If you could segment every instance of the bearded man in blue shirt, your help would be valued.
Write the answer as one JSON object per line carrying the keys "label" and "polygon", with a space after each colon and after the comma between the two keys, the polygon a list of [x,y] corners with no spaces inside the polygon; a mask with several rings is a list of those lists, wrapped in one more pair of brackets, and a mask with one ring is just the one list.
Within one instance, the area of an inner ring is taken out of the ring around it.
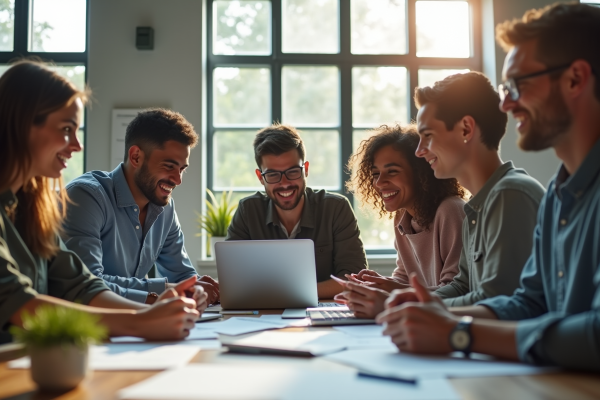
{"label": "bearded man in blue shirt", "polygon": [[[166,109],[151,109],[139,113],[128,126],[126,132],[124,161],[111,172],[99,171],[88,172],[69,183],[66,188],[72,203],[68,205],[64,228],[64,240],[67,247],[79,255],[91,272],[104,280],[111,290],[128,299],[151,305],[162,292],[193,276],[197,276],[197,283],[188,295],[195,298],[200,296],[204,290],[208,295],[208,304],[216,302],[219,296],[218,283],[208,276],[198,277],[184,248],[184,238],[171,196],[172,192],[182,181],[182,174],[188,166],[190,151],[198,143],[198,136],[193,127],[181,114]],[[148,273],[155,264],[161,277],[147,278]],[[205,301],[201,311],[207,306]]]}
{"label": "bearded man in blue shirt", "polygon": [[387,309],[378,316],[378,322],[387,324],[384,333],[390,336],[400,350],[419,353],[439,354],[454,351],[485,353],[501,358],[581,370],[600,372],[600,78],[600,9],[584,4],[554,4],[539,10],[529,10],[521,20],[508,21],[497,26],[497,40],[508,52],[503,69],[504,83],[499,86],[502,110],[513,115],[518,122],[519,146],[525,151],[536,151],[552,147],[563,163],[551,182],[539,209],[532,253],[522,272],[520,288],[511,296],[500,296],[482,301],[473,306],[447,309],[439,297],[431,294],[413,277],[413,289],[395,292],[388,301]]}

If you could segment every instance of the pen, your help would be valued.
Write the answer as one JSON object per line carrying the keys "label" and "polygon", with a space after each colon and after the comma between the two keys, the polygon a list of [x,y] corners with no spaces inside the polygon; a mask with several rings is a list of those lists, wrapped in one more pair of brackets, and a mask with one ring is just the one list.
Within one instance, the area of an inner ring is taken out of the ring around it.
{"label": "pen", "polygon": [[260,312],[256,311],[221,311],[220,313],[223,315],[256,315]]}
{"label": "pen", "polygon": [[403,378],[390,376],[386,376],[380,375],[364,372],[359,372],[358,375],[360,377],[372,378],[377,379],[392,381],[409,384],[413,384],[413,385],[417,383],[417,380],[413,378]]}

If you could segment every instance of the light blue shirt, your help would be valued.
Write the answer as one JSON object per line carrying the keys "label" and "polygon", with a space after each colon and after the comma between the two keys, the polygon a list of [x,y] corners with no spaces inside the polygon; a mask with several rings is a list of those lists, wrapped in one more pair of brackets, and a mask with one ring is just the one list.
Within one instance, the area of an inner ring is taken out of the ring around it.
{"label": "light blue shirt", "polygon": [[547,192],[540,206],[537,225],[534,232],[533,251],[521,274],[521,287],[511,296],[502,296],[482,301],[477,304],[488,306],[501,320],[518,320],[516,336],[519,356],[521,360],[532,363],[555,365],[568,368],[600,372],[600,139],[594,146],[576,172],[570,177],[563,165],[550,184]]}
{"label": "light blue shirt", "polygon": [[[73,204],[68,204],[64,239],[67,247],[78,254],[93,274],[103,279],[114,292],[126,298],[143,303],[149,292],[164,292],[167,282],[178,282],[197,274],[192,265],[184,247],[184,238],[172,198],[167,206],[162,207],[149,203],[144,228],[139,221],[139,208],[135,202],[121,165],[110,173],[102,171],[91,171],[77,178],[67,185],[67,192]],[[162,278],[146,278],[147,274],[155,263]]]}

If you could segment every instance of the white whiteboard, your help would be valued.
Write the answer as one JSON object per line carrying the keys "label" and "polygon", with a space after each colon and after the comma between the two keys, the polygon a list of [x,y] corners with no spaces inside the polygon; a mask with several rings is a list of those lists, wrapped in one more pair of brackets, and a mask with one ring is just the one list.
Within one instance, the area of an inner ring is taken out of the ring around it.
{"label": "white whiteboard", "polygon": [[125,150],[125,135],[127,126],[137,115],[143,109],[112,109],[111,150],[111,165],[110,170],[115,168],[124,160]]}

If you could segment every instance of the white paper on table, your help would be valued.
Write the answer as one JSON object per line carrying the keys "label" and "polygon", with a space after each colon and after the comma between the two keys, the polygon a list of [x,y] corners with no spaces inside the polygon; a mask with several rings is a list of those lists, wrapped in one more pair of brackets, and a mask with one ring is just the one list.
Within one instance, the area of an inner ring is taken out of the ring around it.
{"label": "white paper on table", "polygon": [[285,328],[289,323],[259,318],[253,318],[233,317],[225,321],[213,322],[207,322],[197,325],[192,331],[203,332],[214,332],[234,336],[254,332],[272,329]]}
{"label": "white paper on table", "polygon": [[326,359],[355,367],[361,371],[384,376],[419,379],[423,378],[462,377],[495,376],[510,376],[546,373],[557,369],[545,367],[536,367],[524,364],[512,362],[482,360],[434,356],[422,356],[403,353],[390,349],[352,349],[325,356]]}
{"label": "white paper on table", "polygon": [[[89,359],[89,365],[91,370],[161,370],[179,367],[186,365],[198,352],[201,348],[200,346],[185,344],[162,344],[136,343],[134,344],[108,344],[97,346],[90,346]],[[30,368],[30,360],[28,356],[9,362],[9,368]]]}
{"label": "white paper on table", "polygon": [[247,337],[239,339],[227,339],[223,341],[223,345],[227,345],[247,346],[259,349],[265,349],[287,351],[301,351],[308,352],[316,356],[344,350],[347,345],[345,341],[347,335],[338,332],[326,331],[283,332],[279,331],[266,331]]}
{"label": "white paper on table", "polygon": [[382,325],[348,325],[346,326],[334,326],[333,329],[340,331],[352,336],[361,337],[379,337],[383,336],[383,329],[384,329]]}
{"label": "white paper on table", "polygon": [[460,398],[446,379],[424,379],[413,385],[370,378],[358,377],[355,371],[308,370],[284,366],[243,365],[245,366],[210,364],[190,364],[185,367],[160,373],[142,382],[121,390],[118,394],[119,399],[178,400],[204,399],[229,400],[239,399],[252,400],[279,399],[284,400],[327,399],[361,400],[374,398],[381,399],[444,400],[457,400]]}
{"label": "white paper on table", "polygon": [[298,319],[283,319],[281,315],[263,315],[258,319],[262,320],[272,322],[279,324],[285,325],[285,327],[302,327],[311,326],[310,318]]}

